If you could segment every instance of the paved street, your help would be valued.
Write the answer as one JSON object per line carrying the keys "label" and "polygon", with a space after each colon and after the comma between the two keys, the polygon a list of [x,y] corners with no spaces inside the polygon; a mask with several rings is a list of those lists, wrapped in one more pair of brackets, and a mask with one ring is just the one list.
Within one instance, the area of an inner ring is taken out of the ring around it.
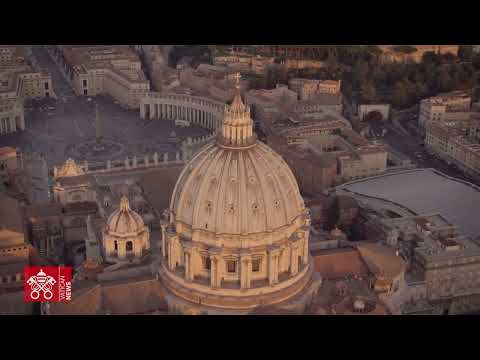
{"label": "paved street", "polygon": [[73,90],[65,79],[60,71],[57,66],[50,57],[46,50],[42,47],[38,45],[31,46],[32,52],[39,66],[45,68],[50,72],[52,76],[52,80],[54,91],[57,97],[66,96],[72,97],[74,95]]}
{"label": "paved street", "polygon": [[[404,126],[409,133],[409,137],[402,133],[392,125],[386,125],[387,133],[383,140],[395,149],[409,157],[420,168],[434,168],[450,176],[476,183],[474,181],[453,165],[449,165],[444,161],[439,159],[438,157],[428,153],[425,148],[423,139],[414,132],[412,128],[408,126]],[[409,121],[416,121],[416,119],[412,119]]]}

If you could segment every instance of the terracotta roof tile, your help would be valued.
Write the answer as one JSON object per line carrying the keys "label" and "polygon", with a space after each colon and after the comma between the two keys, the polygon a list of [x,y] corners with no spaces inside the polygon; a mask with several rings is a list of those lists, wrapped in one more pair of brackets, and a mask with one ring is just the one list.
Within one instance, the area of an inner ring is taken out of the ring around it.
{"label": "terracotta roof tile", "polygon": [[369,274],[368,269],[362,259],[359,252],[355,249],[338,249],[334,250],[326,250],[311,253],[314,259],[315,270],[321,274],[321,276],[327,279],[332,279],[344,277],[350,275],[365,276]]}

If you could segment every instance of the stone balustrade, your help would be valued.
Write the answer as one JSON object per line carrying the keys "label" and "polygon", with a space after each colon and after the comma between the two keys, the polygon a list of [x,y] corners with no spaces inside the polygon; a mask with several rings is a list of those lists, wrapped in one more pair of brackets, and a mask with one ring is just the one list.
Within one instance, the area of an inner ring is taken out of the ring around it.
{"label": "stone balustrade", "polygon": [[[154,153],[153,155],[147,154],[140,156],[127,157],[123,160],[108,160],[104,162],[89,162],[85,160],[82,164],[78,164],[78,167],[86,174],[91,174],[104,173],[116,171],[121,171],[146,168],[150,168],[175,164],[184,164],[188,159],[187,153],[185,149],[180,150],[182,151],[177,151],[173,157],[167,153],[162,154]],[[53,169],[53,173],[56,174],[59,168],[55,167]]]}

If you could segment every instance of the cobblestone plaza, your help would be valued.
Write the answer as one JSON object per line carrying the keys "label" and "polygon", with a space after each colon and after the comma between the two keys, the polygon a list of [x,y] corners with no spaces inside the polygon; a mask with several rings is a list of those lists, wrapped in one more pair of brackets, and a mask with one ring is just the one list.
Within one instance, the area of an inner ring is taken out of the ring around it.
{"label": "cobblestone plaza", "polygon": [[[26,131],[10,134],[2,137],[0,145],[18,147],[24,152],[29,153],[35,152],[45,154],[49,166],[60,165],[69,157],[79,160],[95,161],[95,154],[88,150],[89,145],[95,143],[95,104],[99,105],[100,114],[103,130],[103,137],[112,150],[107,153],[109,159],[114,160],[122,159],[129,156],[169,152],[169,156],[173,156],[177,149],[176,143],[170,136],[174,130],[177,141],[186,137],[206,135],[208,130],[193,125],[187,128],[175,127],[174,121],[154,120],[143,120],[139,118],[138,110],[127,110],[123,109],[107,96],[98,96],[94,98],[78,98],[74,97],[56,100],[51,99],[26,110]],[[98,154],[98,161],[104,161],[102,154]]]}

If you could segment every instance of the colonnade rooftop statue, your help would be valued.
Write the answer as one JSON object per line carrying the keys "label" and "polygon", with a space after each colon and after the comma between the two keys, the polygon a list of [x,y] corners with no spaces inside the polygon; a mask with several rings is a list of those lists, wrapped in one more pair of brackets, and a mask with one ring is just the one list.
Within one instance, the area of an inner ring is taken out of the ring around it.
{"label": "colonnade rooftop statue", "polygon": [[282,158],[266,145],[256,140],[249,108],[243,102],[240,95],[239,76],[237,76],[237,91],[232,104],[226,108],[222,129],[218,133],[217,139],[209,143],[198,151],[180,174],[171,199],[169,219],[162,225],[162,250],[163,260],[159,269],[159,277],[167,291],[166,297],[171,313],[248,313],[260,305],[271,305],[302,313],[321,283],[313,270],[308,248],[310,217],[299,191],[298,185],[291,171]]}

